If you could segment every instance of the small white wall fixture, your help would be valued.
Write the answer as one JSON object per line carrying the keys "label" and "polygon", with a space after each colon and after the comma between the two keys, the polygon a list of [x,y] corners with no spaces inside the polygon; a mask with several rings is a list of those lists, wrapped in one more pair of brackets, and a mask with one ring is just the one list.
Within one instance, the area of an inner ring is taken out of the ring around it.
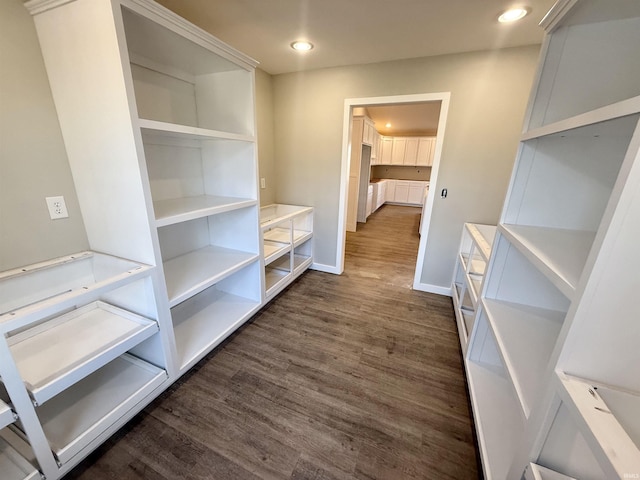
{"label": "small white wall fixture", "polygon": [[354,108],[381,105],[403,105],[417,103],[435,102],[440,101],[441,105],[435,148],[435,152],[430,179],[430,187],[423,213],[425,217],[421,223],[420,240],[413,285],[414,289],[440,294],[447,294],[451,293],[435,286],[430,286],[422,283],[420,278],[425,257],[426,246],[429,238],[430,222],[434,204],[434,196],[437,190],[437,182],[446,123],[450,100],[450,92],[440,92],[391,96],[354,98],[345,99],[344,106],[342,156],[341,169],[338,229],[339,233],[337,240],[336,267],[332,273],[341,274],[344,270],[346,234],[346,222],[348,203],[348,196],[350,161],[350,146],[352,113]]}

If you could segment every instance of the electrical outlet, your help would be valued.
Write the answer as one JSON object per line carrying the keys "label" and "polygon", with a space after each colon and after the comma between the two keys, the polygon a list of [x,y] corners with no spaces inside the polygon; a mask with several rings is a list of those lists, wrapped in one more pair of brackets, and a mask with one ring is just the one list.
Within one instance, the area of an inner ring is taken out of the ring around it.
{"label": "electrical outlet", "polygon": [[263,176],[260,180],[261,189],[265,189],[266,187],[266,180]]}
{"label": "electrical outlet", "polygon": [[58,196],[54,197],[45,197],[51,220],[66,218],[69,216],[68,213],[64,198],[63,196]]}

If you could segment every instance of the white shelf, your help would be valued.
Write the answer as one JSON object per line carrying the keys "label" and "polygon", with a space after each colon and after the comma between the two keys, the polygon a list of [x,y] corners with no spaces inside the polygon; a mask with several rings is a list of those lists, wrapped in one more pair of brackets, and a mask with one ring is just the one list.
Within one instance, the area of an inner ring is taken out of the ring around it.
{"label": "white shelf", "polygon": [[473,409],[475,413],[476,425],[486,479],[502,479],[506,477],[522,431],[522,420],[512,388],[507,379],[496,373],[493,367],[487,367],[472,361],[467,361],[467,372]]}
{"label": "white shelf", "polygon": [[497,227],[494,225],[487,225],[481,224],[465,223],[465,227],[469,233],[474,242],[478,246],[478,251],[484,260],[486,263],[490,256],[493,243]]}
{"label": "white shelf", "polygon": [[471,298],[469,294],[468,289],[465,290],[464,298],[460,298],[460,293],[462,289],[462,285],[458,283],[454,283],[454,287],[456,292],[456,296],[459,300],[461,309],[473,310],[473,303],[471,302]]}
{"label": "white shelf", "polygon": [[259,258],[258,255],[231,249],[213,246],[209,246],[180,256],[163,263],[170,307],[172,307],[234,273]]}
{"label": "white shelf", "polygon": [[184,139],[201,140],[231,140],[249,142],[254,142],[255,138],[253,136],[208,129],[153,120],[139,118],[139,125],[144,133],[159,133],[165,136]]}
{"label": "white shelf", "polygon": [[486,260],[482,256],[478,255],[473,255],[470,261],[471,263],[469,267],[469,254],[461,251],[460,256],[460,261],[464,269],[469,271],[471,273],[482,275],[484,274],[486,267]]}
{"label": "white shelf", "polygon": [[270,297],[276,293],[279,289],[281,287],[289,281],[291,277],[291,272],[284,270],[273,268],[267,267],[265,270],[265,277],[266,293],[267,297]]}
{"label": "white shelf", "polygon": [[39,472],[11,446],[4,439],[0,438],[0,474],[3,480],[38,480],[41,478]]}
{"label": "white shelf", "polygon": [[260,302],[216,290],[212,288],[197,295],[188,301],[173,308],[172,313],[177,350],[179,358],[181,372],[185,371],[221,342],[241,324],[260,308]]}
{"label": "white shelf", "polygon": [[568,298],[572,299],[595,236],[595,232],[590,232],[518,225],[500,225],[500,231],[533,264]]}
{"label": "white shelf", "polygon": [[9,406],[0,400],[0,430],[11,424],[15,421],[15,417],[13,412]]}
{"label": "white shelf", "polygon": [[25,326],[32,322],[57,313],[81,303],[87,303],[82,299],[94,297],[150,274],[152,267],[116,257],[89,251],[74,254],[0,273],[0,288],[2,292],[0,303],[0,333],[7,333]]}
{"label": "white shelf", "polygon": [[263,229],[279,223],[284,220],[286,220],[302,214],[311,214],[313,210],[312,207],[278,204],[274,204],[266,206],[260,208],[260,222]]}
{"label": "white shelf", "polygon": [[640,394],[616,389],[607,386],[591,383],[585,380],[558,373],[561,398],[573,413],[572,417],[577,421],[590,446],[600,459],[605,459],[610,471],[622,478],[630,473],[640,473],[640,414]]}
{"label": "white shelf", "polygon": [[298,254],[294,254],[294,276],[296,276],[307,268],[312,262],[312,258],[307,255]]}
{"label": "white shelf", "polygon": [[517,392],[524,415],[528,417],[536,399],[541,395],[543,375],[546,371],[548,362],[558,337],[565,314],[561,312],[484,298],[482,304],[489,323],[506,368]]}
{"label": "white shelf", "polygon": [[283,227],[276,227],[264,232],[263,236],[264,240],[273,242],[286,243],[291,243],[291,233],[290,229]]}
{"label": "white shelf", "polygon": [[165,371],[126,354],[114,360],[38,408],[37,412],[52,449],[62,464],[66,463],[116,421],[147,397],[168,378]]}
{"label": "white shelf", "polygon": [[283,243],[266,240],[264,242],[264,250],[265,266],[276,260],[286,253],[290,252],[292,246],[288,243]]}
{"label": "white shelf", "polygon": [[575,478],[567,476],[544,467],[533,463],[530,463],[525,471],[524,480],[576,480]]}
{"label": "white shelf", "polygon": [[159,329],[156,322],[102,302],[95,302],[22,332],[9,339],[10,348],[18,369],[33,400],[38,404],[42,404],[67,388],[156,333]]}
{"label": "white shelf", "polygon": [[473,309],[476,310],[478,301],[481,289],[482,281],[482,276],[477,275],[473,274],[469,274],[465,273],[465,277],[467,285],[467,292],[469,293],[469,297],[472,303]]}
{"label": "white shelf", "polygon": [[221,196],[203,195],[199,196],[163,200],[154,202],[154,209],[156,217],[156,226],[161,227],[234,210],[256,205],[257,201],[252,199]]}

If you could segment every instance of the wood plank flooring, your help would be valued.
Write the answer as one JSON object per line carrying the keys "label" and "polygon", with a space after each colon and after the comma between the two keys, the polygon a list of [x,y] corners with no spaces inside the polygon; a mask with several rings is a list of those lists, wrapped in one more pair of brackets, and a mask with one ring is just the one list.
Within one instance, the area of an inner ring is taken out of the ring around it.
{"label": "wood plank flooring", "polygon": [[419,208],[384,205],[356,233],[347,235],[345,274],[339,276],[309,271],[260,312],[252,320],[175,384],[67,476],[68,480],[137,479],[295,480],[408,479],[475,479],[479,477],[475,444],[451,299],[410,290],[418,245]]}

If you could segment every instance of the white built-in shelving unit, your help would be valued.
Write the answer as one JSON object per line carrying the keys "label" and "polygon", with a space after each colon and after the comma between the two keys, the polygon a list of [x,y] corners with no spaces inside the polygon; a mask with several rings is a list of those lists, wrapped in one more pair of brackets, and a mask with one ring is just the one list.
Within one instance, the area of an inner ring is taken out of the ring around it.
{"label": "white built-in shelving unit", "polygon": [[[0,323],[0,371],[4,388],[0,395],[0,476],[11,479],[60,478],[249,318],[266,302],[262,236],[257,180],[254,80],[256,62],[150,0],[33,0],[25,4],[34,17],[91,251],[0,274]],[[311,213],[291,216],[290,267],[293,278],[311,264]]]}
{"label": "white built-in shelving unit", "polygon": [[495,235],[496,227],[491,225],[464,223],[452,286],[452,293],[458,329],[462,351],[466,352],[469,336],[474,324],[483,280]]}
{"label": "white built-in shelving unit", "polygon": [[260,214],[263,243],[265,272],[265,299],[270,300],[302,273],[311,265],[313,258],[313,209],[309,207],[279,204],[273,204],[261,208]]}
{"label": "white built-in shelving unit", "polygon": [[547,32],[542,56],[509,189],[482,287],[465,361],[485,479],[597,479],[640,478],[640,329],[628,302],[640,288],[637,240],[640,232],[640,57],[636,54],[640,38],[640,3],[630,0],[564,0],[557,3],[541,23]]}

